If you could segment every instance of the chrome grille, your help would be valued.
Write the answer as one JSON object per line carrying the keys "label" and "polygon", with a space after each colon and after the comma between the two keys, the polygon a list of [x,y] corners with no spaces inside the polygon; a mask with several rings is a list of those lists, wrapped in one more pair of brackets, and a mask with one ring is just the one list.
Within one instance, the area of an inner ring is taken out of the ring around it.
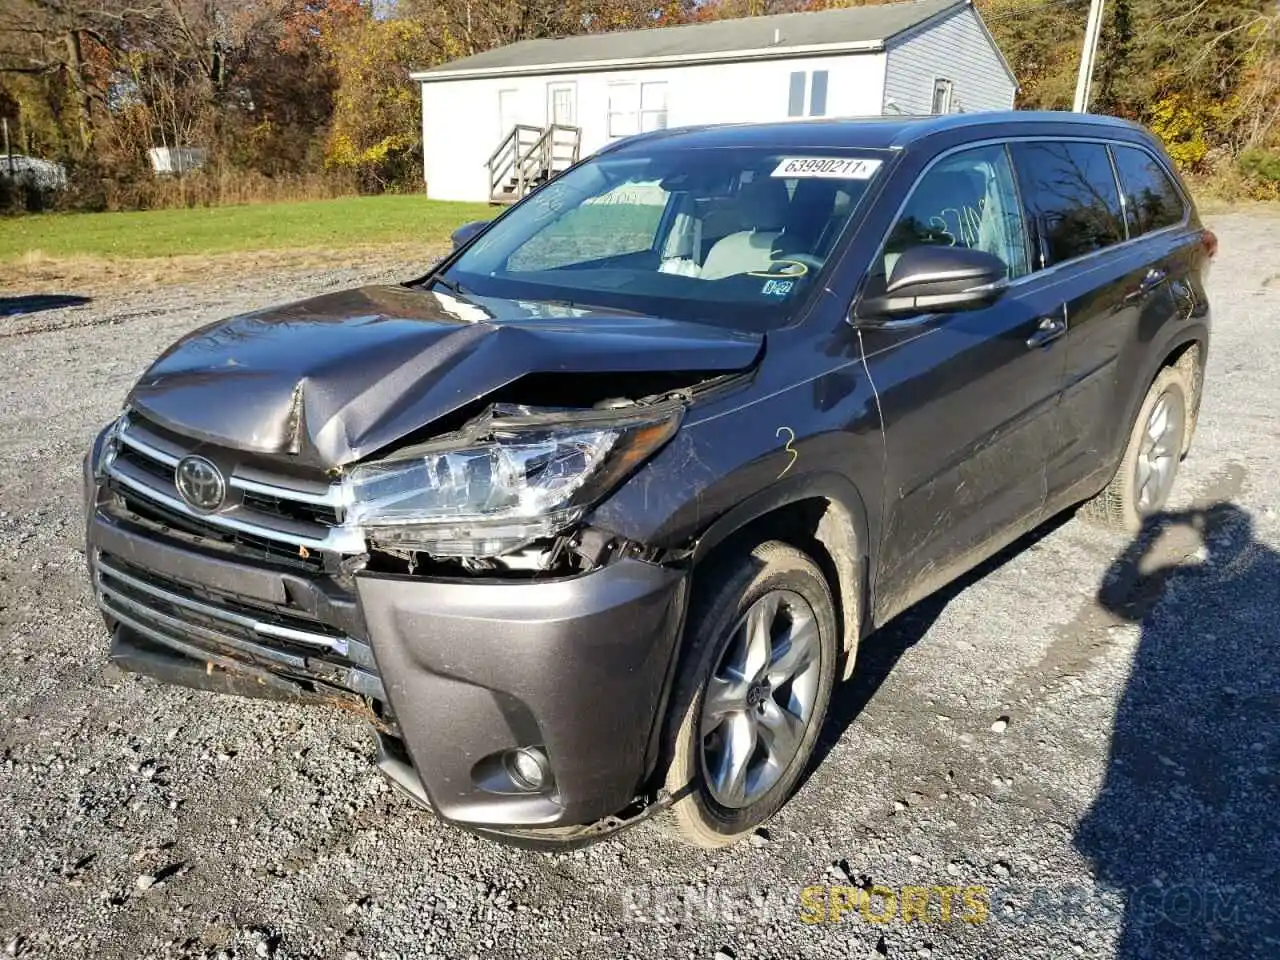
{"label": "chrome grille", "polygon": [[214,513],[203,513],[193,509],[181,498],[174,481],[175,465],[191,451],[135,418],[126,418],[117,433],[118,450],[107,466],[107,478],[127,496],[136,497],[184,519],[186,527],[206,528],[215,533],[238,534],[300,548],[355,554],[364,551],[364,537],[357,531],[343,526],[344,502],[341,484],[279,476],[237,463],[227,475],[227,502]]}
{"label": "chrome grille", "polygon": [[94,565],[95,588],[102,608],[111,617],[152,640],[194,658],[234,666],[234,661],[248,661],[286,675],[315,680],[385,703],[386,697],[369,644],[299,616],[266,612],[204,590],[198,593],[189,586],[132,566],[108,554],[97,553]]}

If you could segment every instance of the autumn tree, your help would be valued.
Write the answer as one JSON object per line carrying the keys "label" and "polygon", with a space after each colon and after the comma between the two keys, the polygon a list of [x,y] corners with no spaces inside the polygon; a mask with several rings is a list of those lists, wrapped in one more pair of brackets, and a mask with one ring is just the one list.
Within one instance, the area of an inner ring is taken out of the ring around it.
{"label": "autumn tree", "polygon": [[[152,146],[197,146],[208,150],[211,167],[224,174],[275,178],[331,170],[372,190],[417,182],[421,135],[418,92],[409,72],[520,40],[882,2],[878,0],[376,0],[0,0],[0,111],[9,120],[17,149],[66,162],[88,181],[150,177],[145,151]],[[1162,138],[1180,165],[1194,172],[1239,170],[1261,195],[1280,195],[1280,5],[1274,0],[1107,0],[1091,108],[1144,122]],[[1071,104],[1089,0],[975,0],[1020,81],[1019,106],[1065,110]]]}
{"label": "autumn tree", "polygon": [[[1274,0],[1111,0],[1106,4],[1090,109],[1138,120],[1154,129],[1183,168],[1200,169],[1217,154],[1230,158],[1246,148],[1274,144],[1280,115],[1280,8]],[[1087,0],[980,0],[980,9],[1021,82],[1020,105],[1048,109],[1070,109],[1088,5]]]}
{"label": "autumn tree", "polygon": [[383,189],[392,184],[414,180],[421,147],[418,93],[408,74],[411,66],[427,46],[425,26],[416,20],[405,18],[381,20],[372,17],[338,27],[324,37],[332,59],[335,78],[334,106],[325,149],[326,165],[355,171],[367,187]]}

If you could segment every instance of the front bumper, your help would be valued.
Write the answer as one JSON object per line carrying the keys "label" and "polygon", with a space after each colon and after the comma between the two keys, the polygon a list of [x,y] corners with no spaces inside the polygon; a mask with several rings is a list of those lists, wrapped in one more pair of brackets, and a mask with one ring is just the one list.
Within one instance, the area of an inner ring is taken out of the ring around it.
{"label": "front bumper", "polygon": [[[427,802],[442,818],[475,828],[500,831],[560,828],[588,823],[616,814],[638,797],[652,768],[655,736],[683,617],[688,579],[683,571],[627,558],[581,576],[545,581],[455,580],[360,574],[352,581],[227,557],[133,520],[94,479],[86,460],[87,554],[95,592],[113,637],[111,659],[123,668],[200,688],[239,694],[323,702],[357,711],[376,727],[383,747],[381,765],[404,789]],[[553,782],[541,791],[520,790],[495,773],[506,750],[540,747],[549,761]]]}

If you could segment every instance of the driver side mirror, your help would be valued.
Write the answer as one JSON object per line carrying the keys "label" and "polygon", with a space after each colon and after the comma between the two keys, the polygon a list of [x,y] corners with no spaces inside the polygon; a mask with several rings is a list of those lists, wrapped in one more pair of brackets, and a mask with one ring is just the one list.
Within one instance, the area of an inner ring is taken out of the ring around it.
{"label": "driver side mirror", "polygon": [[870,320],[928,313],[979,309],[993,303],[1002,296],[1007,285],[1005,264],[997,257],[982,250],[947,246],[921,245],[909,248],[901,254],[894,266],[883,295],[865,298],[858,305],[857,318]]}
{"label": "driver side mirror", "polygon": [[455,251],[459,249],[471,240],[475,235],[488,226],[491,221],[479,220],[466,223],[454,230],[451,235],[452,246]]}

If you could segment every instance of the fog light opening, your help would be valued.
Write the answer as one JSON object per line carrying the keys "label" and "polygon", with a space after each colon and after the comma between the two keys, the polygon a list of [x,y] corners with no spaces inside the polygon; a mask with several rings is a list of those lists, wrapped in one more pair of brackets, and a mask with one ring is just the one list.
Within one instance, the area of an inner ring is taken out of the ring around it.
{"label": "fog light opening", "polygon": [[544,790],[551,783],[551,772],[545,752],[536,747],[527,747],[507,751],[504,755],[504,765],[508,775],[515,786],[522,790],[533,792]]}

